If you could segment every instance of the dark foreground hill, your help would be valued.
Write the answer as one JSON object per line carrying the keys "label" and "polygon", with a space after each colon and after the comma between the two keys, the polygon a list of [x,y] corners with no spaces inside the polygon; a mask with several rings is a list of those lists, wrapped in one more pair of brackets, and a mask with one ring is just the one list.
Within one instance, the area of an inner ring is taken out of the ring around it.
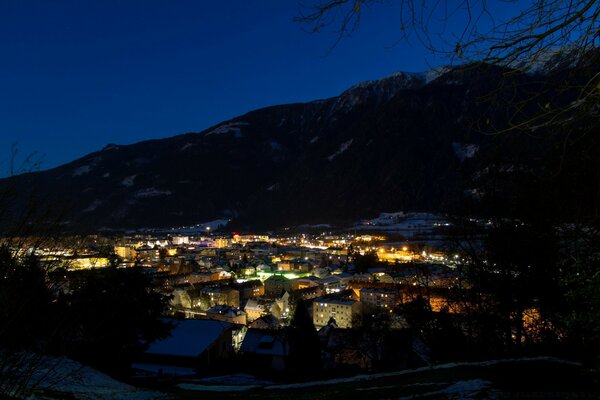
{"label": "dark foreground hill", "polygon": [[[480,64],[443,71],[437,75],[399,73],[381,80],[358,84],[336,97],[302,104],[279,105],[253,111],[200,132],[128,145],[108,145],[103,149],[56,168],[0,180],[0,190],[14,220],[20,211],[47,205],[52,212],[62,212],[62,222],[77,230],[148,228],[191,225],[224,217],[231,218],[233,224],[249,228],[271,228],[303,223],[333,223],[371,216],[383,211],[412,210],[475,214],[504,213],[517,215],[532,212],[564,212],[568,219],[578,212],[588,216],[597,204],[598,171],[584,172],[599,164],[597,159],[586,160],[594,136],[573,144],[569,136],[542,128],[536,131],[489,134],[507,127],[521,101],[539,93],[524,114],[536,112],[550,102],[568,104],[574,93],[559,90],[566,81],[576,83],[584,80],[586,71],[561,70],[542,74],[526,74]],[[578,163],[563,162],[565,154]]]}

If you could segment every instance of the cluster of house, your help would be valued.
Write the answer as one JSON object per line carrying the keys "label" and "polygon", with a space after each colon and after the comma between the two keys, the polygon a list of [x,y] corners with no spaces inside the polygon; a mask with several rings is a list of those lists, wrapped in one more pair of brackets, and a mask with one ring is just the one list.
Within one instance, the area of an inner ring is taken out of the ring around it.
{"label": "cluster of house", "polygon": [[310,240],[303,236],[272,240],[265,236],[239,236],[231,238],[192,237],[178,236],[166,238],[124,238],[113,247],[121,267],[144,266],[162,290],[169,295],[174,328],[170,337],[154,343],[134,366],[137,370],[156,375],[183,375],[231,368],[231,359],[237,359],[236,365],[262,366],[265,371],[285,371],[289,356],[289,325],[299,300],[306,306],[319,335],[323,367],[369,369],[376,363],[388,358],[399,366],[417,366],[427,362],[427,355],[417,349],[411,337],[403,337],[399,330],[391,344],[384,348],[357,328],[365,311],[392,314],[397,306],[422,295],[428,299],[433,310],[448,308],[446,292],[456,278],[452,270],[440,264],[390,264],[389,268],[373,268],[359,272],[353,264],[349,252],[353,241],[344,237],[329,237]]}
{"label": "cluster of house", "polygon": [[397,306],[420,296],[426,297],[435,311],[448,306],[445,293],[454,278],[452,270],[440,265],[427,265],[381,268],[358,273],[339,248],[336,252],[288,247],[265,250],[265,246],[247,244],[242,247],[231,247],[194,254],[192,267],[181,267],[191,260],[180,252],[175,256],[163,256],[163,263],[177,266],[156,274],[164,290],[171,295],[171,309],[176,325],[171,337],[154,344],[134,367],[147,373],[178,375],[183,373],[228,371],[232,365],[249,367],[254,372],[257,367],[272,374],[285,371],[289,360],[289,324],[299,300],[306,304],[320,339],[323,368],[366,370],[385,359],[396,367],[425,365],[429,356],[414,342],[414,338],[403,333],[407,323],[399,321],[390,344],[385,347],[359,329],[364,312],[391,313]]}

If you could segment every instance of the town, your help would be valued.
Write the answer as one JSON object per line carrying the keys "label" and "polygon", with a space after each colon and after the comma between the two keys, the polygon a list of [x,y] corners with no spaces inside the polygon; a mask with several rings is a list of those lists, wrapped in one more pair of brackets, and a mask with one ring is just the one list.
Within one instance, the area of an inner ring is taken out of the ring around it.
{"label": "town", "polygon": [[56,290],[67,292],[80,274],[99,273],[109,268],[142,270],[152,283],[150,290],[158,291],[168,299],[168,310],[164,315],[174,326],[169,336],[153,343],[132,365],[133,374],[148,379],[185,377],[252,370],[254,375],[282,379],[290,369],[290,331],[299,307],[304,307],[320,341],[314,343],[321,365],[314,367],[335,375],[393,368],[417,367],[431,364],[436,355],[413,331],[415,303],[431,313],[460,316],[462,302],[455,301],[457,287],[464,284],[458,266],[465,260],[459,255],[415,241],[396,241],[382,234],[318,233],[298,233],[281,235],[212,233],[208,227],[203,234],[137,234],[126,236],[91,236],[79,241],[67,241],[78,248],[59,245],[52,249],[40,248],[33,251],[59,283]]}

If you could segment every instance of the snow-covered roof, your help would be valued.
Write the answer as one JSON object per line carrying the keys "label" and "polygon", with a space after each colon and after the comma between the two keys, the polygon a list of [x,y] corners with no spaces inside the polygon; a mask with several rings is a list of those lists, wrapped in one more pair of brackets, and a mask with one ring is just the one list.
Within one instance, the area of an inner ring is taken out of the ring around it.
{"label": "snow-covered roof", "polygon": [[334,298],[320,297],[313,300],[313,304],[316,303],[330,304],[347,305],[352,305],[356,303],[357,303],[357,301],[348,299]]}
{"label": "snow-covered roof", "polygon": [[398,290],[394,290],[381,288],[361,288],[360,291],[361,293],[365,292],[366,293],[373,293],[392,294],[398,294],[399,292]]}
{"label": "snow-covered roof", "polygon": [[262,311],[263,309],[262,307],[257,300],[253,299],[249,299],[246,304],[244,308],[245,311],[251,310],[254,311],[259,310],[257,311]]}
{"label": "snow-covered roof", "polygon": [[325,284],[333,284],[338,283],[342,280],[341,279],[335,276],[329,276],[319,280],[320,283]]}
{"label": "snow-covered roof", "polygon": [[146,353],[155,354],[195,357],[202,353],[214,342],[218,339],[225,330],[233,326],[232,324],[220,321],[212,320],[191,320],[176,321],[170,337],[151,344]]}
{"label": "snow-covered roof", "polygon": [[248,329],[240,350],[241,352],[268,355],[276,355],[283,356],[288,354],[289,350],[284,331],[277,331],[257,329]]}

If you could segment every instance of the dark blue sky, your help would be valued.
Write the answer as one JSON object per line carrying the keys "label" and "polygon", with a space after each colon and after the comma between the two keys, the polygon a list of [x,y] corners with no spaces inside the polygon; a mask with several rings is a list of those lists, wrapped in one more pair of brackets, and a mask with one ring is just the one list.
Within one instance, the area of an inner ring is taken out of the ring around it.
{"label": "dark blue sky", "polygon": [[181,0],[101,0],[48,1],[6,0],[0,2],[0,91],[0,176],[6,176],[11,143],[18,142],[19,162],[32,151],[43,155],[42,169],[53,167],[99,149],[108,143],[125,144],[204,129],[221,121],[260,107],[276,104],[311,100],[333,96],[359,81],[379,78],[397,71],[422,71],[440,63],[420,47],[398,42],[399,36],[396,2],[366,11],[360,30],[351,38],[343,41],[327,56],[327,51],[336,38],[332,33],[308,34],[293,19],[298,13],[298,2],[294,0],[219,1]]}

